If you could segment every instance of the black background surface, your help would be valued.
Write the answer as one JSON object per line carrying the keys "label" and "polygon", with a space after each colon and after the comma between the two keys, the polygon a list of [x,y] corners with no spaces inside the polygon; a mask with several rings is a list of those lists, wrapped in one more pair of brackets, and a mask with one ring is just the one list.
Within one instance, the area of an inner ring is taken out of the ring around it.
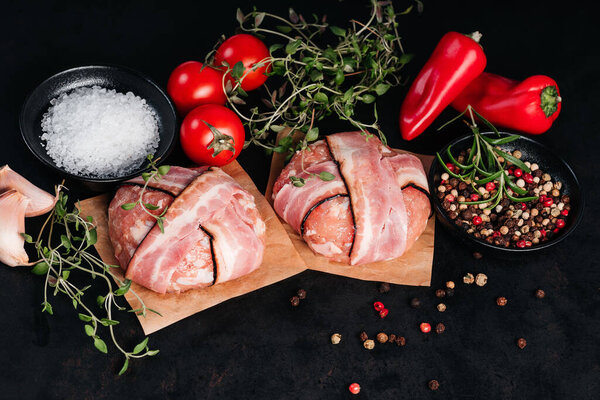
{"label": "black background surface", "polygon": [[[477,260],[445,231],[437,229],[432,288],[393,286],[389,294],[379,295],[376,284],[308,271],[280,283],[221,304],[151,335],[150,346],[162,350],[158,356],[133,363],[125,376],[117,376],[122,360],[113,347],[106,356],[95,350],[67,299],[53,299],[54,317],[40,314],[43,281],[23,268],[0,267],[0,398],[17,399],[112,398],[249,398],[322,399],[351,398],[562,399],[593,399],[600,390],[600,283],[598,237],[599,108],[597,98],[600,91],[597,16],[579,2],[562,2],[559,7],[540,2],[446,2],[426,2],[424,14],[403,17],[401,28],[405,49],[417,55],[406,71],[413,78],[445,31],[482,31],[489,71],[519,79],[538,73],[555,77],[564,99],[562,113],[550,131],[538,139],[558,151],[572,164],[586,191],[587,210],[576,233],[547,254],[510,262],[488,258]],[[367,19],[366,2],[310,1],[253,1],[183,2],[172,1],[4,2],[0,14],[0,164],[7,164],[47,191],[61,179],[36,161],[22,142],[18,128],[18,113],[27,94],[46,77],[69,67],[98,63],[122,64],[144,72],[164,87],[170,72],[178,63],[192,59],[202,60],[221,34],[233,35],[237,6],[248,11],[252,5],[285,15],[290,4],[300,13],[328,14],[328,21],[343,27],[349,18]],[[411,144],[401,141],[397,128],[397,113],[407,88],[393,88],[378,102],[381,123],[391,145],[430,154],[465,130],[458,124],[438,134],[432,128]],[[269,160],[262,152],[251,149],[240,155],[240,161],[262,191],[266,184]],[[365,351],[357,336],[364,329],[372,336],[381,331],[405,335],[408,344],[403,348],[388,345]],[[118,333],[125,344],[132,347],[144,337],[134,316],[123,313]],[[456,296],[445,301],[449,310],[439,314],[433,292],[450,278],[457,283]],[[465,272],[485,272],[490,278],[484,289],[459,283]],[[446,323],[447,331],[442,335],[419,333],[419,322]],[[291,308],[287,300],[300,287],[309,293],[299,307]],[[389,316],[381,321],[370,305],[380,299],[390,310]],[[360,382],[363,391],[354,398],[346,389],[351,382]],[[425,303],[420,310],[411,309],[407,302],[416,295]],[[341,344],[332,346],[328,337],[336,331],[344,335]],[[426,382],[435,378],[442,384],[438,392],[430,392]],[[510,300],[505,308],[495,306],[495,297],[502,295]],[[527,338],[528,346],[520,351],[514,341],[520,336]],[[86,198],[91,194],[73,188],[71,198]],[[535,288],[543,288],[547,295],[542,301],[533,296]],[[37,232],[39,220],[28,220],[27,231]],[[448,109],[433,127],[456,114]],[[176,152],[169,163],[186,162]],[[331,131],[345,129],[344,125],[332,123]]]}

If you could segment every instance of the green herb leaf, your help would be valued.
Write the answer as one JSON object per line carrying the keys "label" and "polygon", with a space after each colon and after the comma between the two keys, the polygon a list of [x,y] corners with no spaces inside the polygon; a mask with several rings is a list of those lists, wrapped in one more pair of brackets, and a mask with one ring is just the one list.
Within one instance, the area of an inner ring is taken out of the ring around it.
{"label": "green herb leaf", "polygon": [[285,50],[287,54],[292,55],[296,53],[299,48],[302,44],[302,40],[298,39],[294,41],[291,41],[286,45]]}
{"label": "green herb leaf", "polygon": [[149,340],[149,339],[147,336],[144,340],[135,346],[132,352],[134,355],[139,353],[145,349]]}
{"label": "green herb leaf", "polygon": [[47,302],[43,302],[42,304],[43,308],[42,307],[42,312],[48,312],[48,314],[53,315],[53,310],[51,304]]}
{"label": "green herb leaf", "polygon": [[104,305],[105,297],[106,296],[103,296],[99,295],[96,299],[96,301],[99,307],[102,307]]}
{"label": "green herb leaf", "polygon": [[119,376],[124,374],[127,371],[129,363],[129,358],[126,358],[124,363],[121,369],[118,374]]}
{"label": "green herb leaf", "polygon": [[163,233],[164,235],[164,225],[163,220],[164,219],[160,218],[158,219],[157,220],[157,224],[162,234]]}
{"label": "green herb leaf", "polygon": [[114,320],[106,318],[102,318],[100,321],[100,323],[104,326],[111,326],[119,324],[119,321]]}
{"label": "green herb leaf", "polygon": [[168,165],[165,165],[158,167],[158,174],[162,176],[167,175],[170,170],[171,167]]}
{"label": "green herb leaf", "polygon": [[242,12],[240,8],[239,7],[236,11],[236,19],[241,26],[244,23],[245,19],[244,13]]}
{"label": "green herb leaf", "polygon": [[339,27],[331,25],[329,27],[332,33],[337,36],[344,37],[346,36],[346,30],[343,29]]}
{"label": "green herb leaf", "polygon": [[125,294],[129,291],[131,284],[132,281],[128,279],[127,278],[124,282],[124,284],[114,291],[114,294],[117,296],[121,296]]}
{"label": "green herb leaf", "polygon": [[375,96],[368,94],[363,94],[361,97],[362,102],[366,104],[368,104],[372,103],[376,100]]}
{"label": "green herb leaf", "polygon": [[319,178],[324,181],[331,181],[336,178],[335,177],[334,175],[328,172],[324,171],[319,174]]}
{"label": "green herb leaf", "polygon": [[126,203],[121,205],[121,208],[125,210],[130,210],[134,208],[138,204],[136,203]]}
{"label": "green herb leaf", "polygon": [[97,241],[97,232],[95,228],[94,228],[86,231],[86,238],[87,246],[93,246]]}
{"label": "green herb leaf", "polygon": [[399,63],[402,64],[406,64],[410,62],[414,57],[414,54],[402,54],[399,59]]}
{"label": "green herb leaf", "polygon": [[71,243],[68,237],[64,234],[60,235],[61,243],[65,248],[67,251],[70,250],[71,246]]}
{"label": "green herb leaf", "polygon": [[144,172],[143,174],[142,172],[142,177],[145,182],[146,182],[152,177],[152,173],[148,172]]}
{"label": "green herb leaf", "polygon": [[33,274],[40,275],[44,275],[48,272],[49,268],[49,266],[46,262],[42,261],[34,266],[31,271]]}
{"label": "green herb leaf", "polygon": [[337,71],[336,69],[336,73],[335,77],[334,82],[337,86],[341,85],[344,81],[345,80],[345,76],[343,71],[342,69],[338,69]]}
{"label": "green herb leaf", "polygon": [[159,206],[148,203],[144,203],[144,207],[149,210],[158,210],[160,208]]}
{"label": "green herb leaf", "polygon": [[25,242],[29,243],[33,243],[33,238],[29,235],[25,233],[20,233],[20,234],[24,239]]}
{"label": "green herb leaf", "polygon": [[255,16],[255,20],[254,25],[255,27],[259,27],[262,23],[266,14],[267,13],[262,12],[260,13],[259,13]]}
{"label": "green herb leaf", "polygon": [[[84,328],[86,335],[91,336],[93,336],[95,333],[95,331],[92,325],[87,324],[83,326],[85,327]],[[91,318],[90,319],[91,321]]]}
{"label": "green herb leaf", "polygon": [[106,354],[107,352],[107,346],[105,342],[101,339],[99,337],[95,337],[94,340],[94,346],[101,352]]}
{"label": "green herb leaf", "polygon": [[280,49],[284,47],[282,44],[278,43],[276,44],[274,44],[269,47],[269,53],[271,54]]}
{"label": "green herb leaf", "polygon": [[235,79],[240,79],[244,73],[245,69],[244,65],[242,61],[240,61],[236,63],[231,71],[231,76]]}
{"label": "green herb leaf", "polygon": [[68,270],[63,270],[62,275],[62,277],[65,281],[66,280],[68,279],[70,275],[70,271]]}
{"label": "green herb leaf", "polygon": [[149,350],[145,353],[149,356],[153,356],[159,353],[159,350]]}
{"label": "green herb leaf", "polygon": [[325,93],[321,92],[317,92],[314,96],[314,100],[319,103],[324,104],[328,104],[329,102],[328,96]]}
{"label": "green herb leaf", "polygon": [[290,180],[294,186],[298,187],[302,187],[305,185],[305,181],[303,178],[299,178],[294,176],[290,176]]}
{"label": "green herb leaf", "polygon": [[[92,320],[92,318],[88,315],[80,313],[79,312],[78,316],[81,321],[88,322]],[[90,334],[89,336],[91,336]]]}
{"label": "green herb leaf", "polygon": [[310,143],[317,140],[319,135],[319,128],[317,127],[313,127],[306,133],[305,140]]}
{"label": "green herb leaf", "polygon": [[281,32],[284,33],[290,33],[292,30],[293,29],[289,26],[284,25],[282,26],[276,26],[276,29]]}
{"label": "green herb leaf", "polygon": [[384,83],[380,83],[382,84],[378,84],[375,88],[375,92],[380,96],[384,94],[390,89],[391,85]]}

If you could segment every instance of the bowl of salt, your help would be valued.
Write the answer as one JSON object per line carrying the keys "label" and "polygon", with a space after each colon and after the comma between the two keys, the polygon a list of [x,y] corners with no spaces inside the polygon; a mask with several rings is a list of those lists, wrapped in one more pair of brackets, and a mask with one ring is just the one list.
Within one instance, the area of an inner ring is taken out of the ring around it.
{"label": "bowl of salt", "polygon": [[20,116],[20,130],[26,145],[40,161],[60,174],[94,192],[102,192],[112,189],[116,184],[139,175],[147,169],[149,154],[159,163],[171,153],[175,144],[177,125],[176,111],[170,99],[160,87],[145,75],[133,70],[118,66],[100,65],[78,67],[64,71],[50,77],[33,90],[24,103]]}

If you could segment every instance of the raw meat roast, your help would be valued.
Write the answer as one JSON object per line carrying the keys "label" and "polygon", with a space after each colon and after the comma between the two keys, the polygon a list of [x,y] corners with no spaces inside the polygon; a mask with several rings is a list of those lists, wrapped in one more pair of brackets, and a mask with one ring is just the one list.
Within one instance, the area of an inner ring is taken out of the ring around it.
{"label": "raw meat roast", "polygon": [[[420,160],[411,154],[398,154],[383,144],[374,136],[367,137],[359,132],[347,132],[334,134],[312,144],[306,149],[295,154],[279,176],[273,187],[273,198],[275,211],[298,232],[313,251],[336,261],[357,265],[399,257],[411,247],[425,229],[431,211],[427,180]],[[334,179],[328,181],[318,178],[323,171],[332,174]],[[290,177],[304,179],[304,186],[295,186]]]}
{"label": "raw meat roast", "polygon": [[203,167],[192,169],[173,166],[159,181],[150,180],[142,201],[159,207],[152,214],[159,215],[168,207],[164,220],[164,234],[154,219],[139,204],[131,210],[124,210],[121,205],[138,201],[144,182],[141,177],[125,182],[117,191],[109,207],[109,234],[116,256],[128,279],[159,293],[174,292],[209,286],[238,278],[251,272],[261,265],[264,249],[265,225],[255,205],[253,196],[242,188],[236,181],[220,169]]}

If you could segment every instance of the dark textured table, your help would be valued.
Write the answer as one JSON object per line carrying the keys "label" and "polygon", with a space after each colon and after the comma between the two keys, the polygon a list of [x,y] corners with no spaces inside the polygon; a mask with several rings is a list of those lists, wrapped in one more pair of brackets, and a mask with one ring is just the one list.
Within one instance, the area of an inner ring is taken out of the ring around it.
{"label": "dark textured table", "polygon": [[[95,350],[69,302],[63,298],[53,299],[55,316],[40,314],[43,280],[23,268],[0,267],[0,304],[3,314],[0,332],[0,398],[14,399],[215,398],[240,398],[331,399],[352,397],[347,388],[351,382],[360,382],[363,391],[355,398],[386,399],[456,398],[461,399],[594,399],[600,390],[600,280],[598,234],[598,153],[600,149],[598,21],[594,13],[574,1],[553,7],[546,2],[427,2],[423,15],[410,15],[400,20],[405,49],[417,55],[406,71],[412,78],[444,32],[482,30],[489,71],[520,79],[532,74],[545,74],[557,79],[564,99],[562,112],[553,128],[538,139],[561,153],[575,169],[585,189],[587,206],[581,224],[574,234],[549,253],[511,262],[483,257],[480,261],[441,228],[437,230],[432,288],[393,286],[389,293],[379,295],[376,284],[308,271],[282,282],[219,305],[151,335],[150,346],[161,350],[159,356],[132,363],[126,375],[116,376],[123,360],[112,347],[107,356]],[[9,164],[36,184],[48,190],[61,179],[36,161],[21,142],[17,118],[26,94],[47,77],[69,67],[98,63],[118,63],[144,72],[164,86],[171,70],[179,63],[191,59],[202,60],[220,34],[231,35],[236,25],[234,1],[177,3],[173,1],[15,2],[3,4],[0,16],[0,123],[1,131],[0,164]],[[432,129],[410,144],[399,139],[396,118],[406,88],[394,88],[379,102],[382,127],[393,146],[431,153],[466,130],[459,123],[438,134]],[[292,3],[299,13],[327,13],[330,22],[343,26],[349,18],[363,19],[368,15],[367,2],[309,1],[255,1],[256,7],[284,14]],[[249,148],[239,159],[262,190],[266,184],[269,160],[259,151]],[[406,347],[378,346],[372,351],[364,350],[357,336],[363,329],[373,336],[380,331],[405,335]],[[132,314],[121,313],[118,333],[125,344],[133,347],[144,335]],[[457,283],[455,296],[446,300],[447,312],[438,313],[433,291],[449,279]],[[490,282],[483,288],[459,283],[466,272],[487,274]],[[443,335],[419,333],[420,321],[443,322],[447,328]],[[391,313],[383,321],[372,311],[372,302],[383,300]],[[293,309],[287,300],[301,287],[309,294],[299,307]],[[407,303],[415,295],[422,299],[423,306],[415,311]],[[344,336],[340,345],[330,345],[330,335],[337,331]],[[426,384],[431,378],[440,381],[440,390],[431,393]],[[72,187],[71,198],[87,198],[90,194]],[[495,298],[502,295],[509,299],[506,308],[496,307]],[[526,337],[528,346],[521,351],[514,343],[518,337]],[[547,296],[541,301],[533,295],[536,288],[544,288]],[[39,228],[39,220],[28,220],[28,231]],[[328,124],[330,130],[347,128],[335,121]],[[169,163],[184,162],[180,154],[175,153]],[[438,122],[456,115],[448,109]],[[247,11],[252,5],[237,1]]]}

